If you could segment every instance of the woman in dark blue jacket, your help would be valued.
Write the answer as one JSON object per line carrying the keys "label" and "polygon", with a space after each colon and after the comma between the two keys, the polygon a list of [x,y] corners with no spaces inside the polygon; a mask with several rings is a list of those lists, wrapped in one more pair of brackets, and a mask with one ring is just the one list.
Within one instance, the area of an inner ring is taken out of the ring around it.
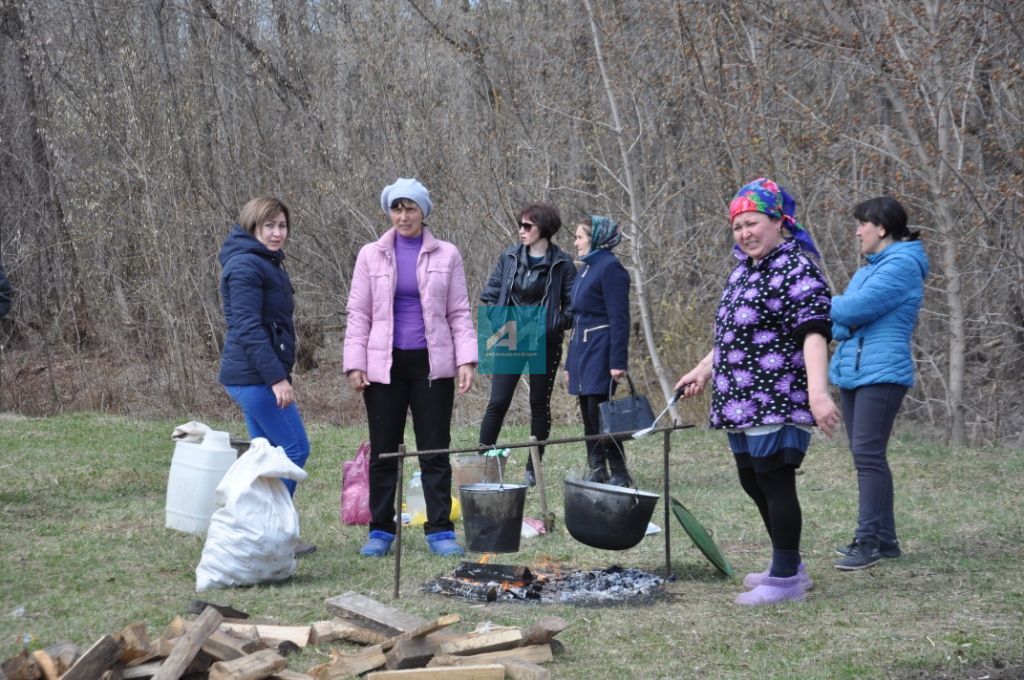
{"label": "woman in dark blue jacket", "polygon": [[[271,197],[259,197],[250,201],[241,211],[238,223],[232,228],[221,249],[219,257],[222,267],[220,287],[227,329],[220,365],[219,380],[233,400],[242,408],[251,438],[262,437],[283,448],[290,460],[302,468],[309,456],[310,446],[291,383],[291,372],[295,356],[295,334],[293,322],[293,288],[283,264],[285,255],[282,249],[290,234],[289,210],[281,201]],[[311,552],[316,548],[301,542],[296,554]],[[294,495],[296,483],[291,480],[283,480],[290,493]]]}
{"label": "woman in dark blue jacket", "polygon": [[[485,447],[496,443],[524,367],[528,370],[531,422],[531,434],[541,441],[548,438],[551,425],[550,401],[558,368],[561,361],[564,332],[571,327],[570,296],[576,273],[571,257],[550,240],[563,224],[555,207],[543,204],[531,204],[521,210],[518,223],[520,243],[509,246],[500,256],[480,298],[484,304],[495,307],[511,307],[540,310],[544,319],[544,352],[542,365],[535,365],[529,358],[493,367],[490,399],[480,426],[479,441]],[[532,486],[535,482],[532,457],[526,462],[525,483]],[[544,448],[539,447],[539,454],[543,458]]]}
{"label": "woman in dark blue jacket", "polygon": [[[615,384],[627,374],[630,318],[629,307],[629,274],[611,251],[621,240],[618,224],[606,217],[592,216],[589,220],[578,225],[576,229],[575,248],[584,265],[578,274],[572,291],[571,310],[574,316],[572,333],[566,363],[568,393],[578,396],[586,436],[600,433],[599,405],[608,400]],[[587,441],[587,473],[584,480],[625,486],[633,486],[619,444],[609,439]]]}
{"label": "woman in dark blue jacket", "polygon": [[874,565],[884,557],[900,557],[901,551],[895,530],[893,481],[887,458],[887,444],[900,403],[915,379],[910,342],[924,295],[923,283],[930,267],[918,234],[907,229],[907,215],[899,203],[888,196],[863,201],[854,208],[861,253],[868,262],[855,273],[843,295],[832,297],[833,338],[841,342],[832,357],[829,374],[831,382],[840,388],[842,413],[858,478],[859,496],[859,519],[852,544],[836,550],[843,557],[834,565],[841,570],[860,570]]}

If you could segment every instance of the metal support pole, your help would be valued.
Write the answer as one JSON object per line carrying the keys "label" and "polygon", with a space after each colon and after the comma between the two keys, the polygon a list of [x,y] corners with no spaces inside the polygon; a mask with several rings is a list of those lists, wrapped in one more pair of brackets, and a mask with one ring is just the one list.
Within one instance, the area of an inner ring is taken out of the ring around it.
{"label": "metal support pole", "polygon": [[[541,510],[541,518],[545,531],[545,536],[549,536],[552,532],[554,527],[554,514],[548,511],[545,482],[542,462],[538,446],[535,444],[530,447],[530,452],[536,483],[539,490],[539,495]],[[535,443],[537,441],[536,437],[531,435],[530,441]]]}
{"label": "metal support pole", "polygon": [[670,452],[670,431],[666,430],[663,434],[663,496],[662,500],[664,508],[664,528],[665,548],[666,578],[672,577],[671,552],[671,530],[669,502],[670,496],[670,468],[669,464]]}
{"label": "metal support pole", "polygon": [[400,457],[398,463],[398,469],[396,495],[396,516],[395,561],[395,571],[393,596],[396,600],[400,598],[401,561],[402,549],[402,511],[404,484],[405,444],[400,444],[399,449]]}

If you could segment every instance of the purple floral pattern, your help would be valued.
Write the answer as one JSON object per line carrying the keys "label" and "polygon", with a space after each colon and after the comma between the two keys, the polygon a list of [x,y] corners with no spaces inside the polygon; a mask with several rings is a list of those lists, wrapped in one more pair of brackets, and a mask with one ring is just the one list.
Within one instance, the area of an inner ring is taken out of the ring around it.
{"label": "purple floral pattern", "polygon": [[713,428],[741,429],[763,425],[788,423],[813,426],[814,420],[808,408],[807,383],[803,353],[793,332],[810,322],[829,323],[830,295],[827,283],[815,264],[801,252],[796,242],[786,240],[759,263],[738,254],[739,263],[730,275],[716,313],[713,394],[709,422]]}

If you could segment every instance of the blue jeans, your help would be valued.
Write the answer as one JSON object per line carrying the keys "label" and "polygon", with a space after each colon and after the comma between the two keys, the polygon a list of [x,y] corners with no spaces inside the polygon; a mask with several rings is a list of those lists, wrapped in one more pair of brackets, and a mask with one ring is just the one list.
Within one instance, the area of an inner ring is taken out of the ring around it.
{"label": "blue jeans", "polygon": [[898,545],[894,515],[894,498],[893,479],[887,459],[887,445],[897,413],[908,388],[898,384],[874,384],[852,389],[840,389],[841,406],[854,464],[857,471],[859,494],[859,515],[855,538],[876,540],[884,546]]}
{"label": "blue jeans", "polygon": [[[303,469],[310,452],[310,446],[301,416],[295,402],[283,409],[278,407],[276,398],[270,386],[263,384],[257,385],[229,385],[224,387],[229,395],[242,409],[251,438],[264,437],[273,445],[282,447],[289,459],[299,467]],[[296,484],[294,480],[283,480],[290,494],[294,495]]]}

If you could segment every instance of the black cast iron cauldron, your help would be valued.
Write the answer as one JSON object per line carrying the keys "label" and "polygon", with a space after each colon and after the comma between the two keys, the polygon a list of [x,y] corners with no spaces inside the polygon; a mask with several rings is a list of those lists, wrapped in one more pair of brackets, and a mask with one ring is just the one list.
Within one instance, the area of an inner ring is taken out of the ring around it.
{"label": "black cast iron cauldron", "polygon": [[564,479],[564,521],[567,529],[572,537],[584,544],[596,548],[610,550],[624,550],[636,546],[645,535],[655,507],[660,495],[631,488],[586,481]]}

